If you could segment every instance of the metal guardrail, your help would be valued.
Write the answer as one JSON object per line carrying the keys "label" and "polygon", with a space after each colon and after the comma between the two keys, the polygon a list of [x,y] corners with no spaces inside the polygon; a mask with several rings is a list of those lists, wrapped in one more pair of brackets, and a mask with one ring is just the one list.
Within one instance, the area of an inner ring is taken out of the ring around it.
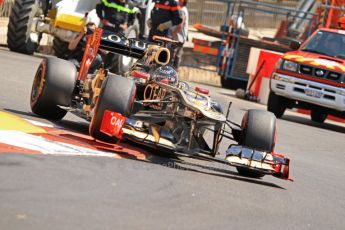
{"label": "metal guardrail", "polygon": [[[281,45],[275,46],[274,43],[269,43],[270,39],[274,40],[279,39],[285,41],[286,36],[290,36],[289,31],[287,29],[290,23],[297,19],[309,25],[308,27],[307,36],[310,34],[313,21],[317,15],[308,11],[303,11],[294,9],[290,9],[280,6],[259,2],[240,0],[216,0],[227,6],[227,13],[224,20],[223,31],[233,30],[233,39],[229,40],[229,44],[220,47],[219,54],[222,54],[224,50],[231,55],[228,57],[219,55],[217,62],[217,66],[219,66],[219,73],[227,79],[247,80],[246,68],[250,49],[251,46],[263,48],[265,45],[269,50],[279,51],[276,49],[288,51]],[[270,35],[261,33],[262,28],[271,28]],[[240,37],[241,30],[243,32],[248,31],[250,38]],[[264,38],[269,42],[265,42],[254,40],[253,38],[256,33],[258,38]],[[226,60],[226,65],[222,64],[224,60]],[[234,21],[237,26],[233,27]],[[306,31],[306,26],[302,28]],[[254,34],[250,32],[256,32]]]}
{"label": "metal guardrail", "polygon": [[[226,13],[226,5],[223,3],[236,2],[233,0],[189,0],[188,4],[188,8],[190,15],[190,24],[200,23],[207,26],[218,27],[224,22],[224,17]],[[262,27],[275,28],[281,19],[282,18],[276,17],[261,17],[260,13],[252,12],[247,21],[248,26],[251,27],[254,23],[258,27]],[[294,9],[298,4],[299,0],[267,0],[245,1],[236,1],[239,2],[250,2],[253,6],[258,5],[266,5],[275,6],[278,8]],[[278,11],[280,10],[272,8],[272,11]]]}

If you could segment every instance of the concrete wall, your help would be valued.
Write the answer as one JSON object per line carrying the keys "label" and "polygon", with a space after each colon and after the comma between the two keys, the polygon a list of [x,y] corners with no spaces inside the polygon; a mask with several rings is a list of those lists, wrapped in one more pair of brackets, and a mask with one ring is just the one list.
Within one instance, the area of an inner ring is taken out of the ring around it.
{"label": "concrete wall", "polygon": [[[224,22],[224,18],[226,11],[226,4],[215,0],[189,0],[188,7],[190,15],[190,24],[200,23],[206,25],[210,26],[219,27]],[[245,22],[246,26],[251,27],[255,27],[264,28],[262,27],[271,28],[275,28],[278,24],[280,20],[280,16],[274,14],[270,14],[247,9],[245,12]],[[252,2],[271,4],[276,5],[282,7],[294,9],[298,5],[299,0],[252,0]]]}

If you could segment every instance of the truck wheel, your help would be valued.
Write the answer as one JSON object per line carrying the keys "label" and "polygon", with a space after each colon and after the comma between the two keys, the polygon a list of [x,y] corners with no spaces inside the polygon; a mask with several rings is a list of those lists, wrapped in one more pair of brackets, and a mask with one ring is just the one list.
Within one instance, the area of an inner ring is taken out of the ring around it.
{"label": "truck wheel", "polygon": [[320,111],[316,110],[312,110],[311,113],[311,120],[315,122],[322,123],[326,120],[327,116],[327,113]]}
{"label": "truck wheel", "polygon": [[283,115],[287,107],[287,99],[284,98],[275,94],[275,93],[271,91],[269,95],[268,101],[267,108],[268,111],[273,113],[277,118],[281,118]]}
{"label": "truck wheel", "polygon": [[[134,63],[136,59],[134,58],[123,55],[116,54],[113,58],[112,61],[112,66],[110,67],[110,71],[119,75],[123,75],[126,71],[127,72]],[[139,34],[139,29],[138,20],[136,19],[133,25],[129,26],[128,28],[125,32],[125,36],[128,38],[138,38]]]}
{"label": "truck wheel", "polygon": [[30,102],[32,112],[47,119],[56,120],[60,120],[66,115],[67,111],[60,108],[58,105],[65,106],[70,106],[72,96],[75,86],[76,79],[77,75],[77,71],[74,65],[70,62],[61,59],[49,57],[42,60],[39,66],[34,79],[31,93]]}
{"label": "truck wheel", "polygon": [[[276,119],[273,113],[260,110],[249,110],[244,116],[242,122],[242,138],[240,144],[247,147],[264,151],[269,152],[273,152],[275,146],[276,124]],[[240,175],[249,177],[258,178],[262,177],[266,174],[256,172],[256,171],[243,167],[237,167],[237,170]]]}
{"label": "truck wheel", "polygon": [[67,60],[68,58],[69,52],[68,47],[68,43],[63,41],[56,37],[53,40],[53,48],[55,56],[59,58]]}
{"label": "truck wheel", "polygon": [[108,74],[107,78],[104,80],[99,97],[95,106],[94,113],[89,127],[89,131],[90,135],[96,139],[103,141],[110,142],[114,140],[114,137],[110,137],[100,131],[100,129],[103,117],[104,111],[108,110],[119,113],[127,117],[130,115],[133,103],[135,98],[136,92],[136,86],[134,81],[117,75],[112,74]]}
{"label": "truck wheel", "polygon": [[7,43],[10,50],[13,51],[26,54],[33,54],[37,47],[41,38],[41,33],[34,32],[30,31],[36,17],[43,13],[38,0],[15,0],[9,19],[8,29],[7,36]]}

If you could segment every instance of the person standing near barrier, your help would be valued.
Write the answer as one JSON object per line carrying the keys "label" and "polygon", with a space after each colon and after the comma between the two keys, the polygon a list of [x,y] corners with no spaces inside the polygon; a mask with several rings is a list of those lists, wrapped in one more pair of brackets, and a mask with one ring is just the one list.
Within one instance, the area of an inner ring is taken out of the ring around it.
{"label": "person standing near barrier", "polygon": [[[101,0],[101,2],[96,5],[96,11],[98,16],[101,20],[103,29],[106,30],[124,35],[126,30],[128,29],[128,25],[133,24],[135,19],[136,11],[132,2],[128,0]],[[109,69],[115,73],[121,73],[120,61],[120,55],[112,53],[108,53],[105,58],[104,63],[104,68]]]}
{"label": "person standing near barrier", "polygon": [[181,62],[183,53],[183,45],[188,39],[189,16],[189,15],[187,7],[188,1],[189,0],[179,0],[179,6],[181,7],[182,19],[182,23],[172,29],[172,39],[180,42],[182,45],[175,48],[172,63],[175,68],[177,70]]}
{"label": "person standing near barrier", "polygon": [[170,28],[173,26],[176,26],[182,23],[182,14],[177,0],[154,0],[155,4],[153,9],[151,13],[151,19],[149,22],[151,29],[150,27],[149,37],[149,41],[153,41],[153,36],[160,36],[167,37],[171,38],[171,32]]}
{"label": "person standing near barrier", "polygon": [[123,33],[128,27],[129,22],[134,21],[136,12],[133,5],[131,1],[125,0],[101,0],[101,2],[96,5],[96,11],[99,18],[100,18],[103,25],[102,28],[116,33]]}

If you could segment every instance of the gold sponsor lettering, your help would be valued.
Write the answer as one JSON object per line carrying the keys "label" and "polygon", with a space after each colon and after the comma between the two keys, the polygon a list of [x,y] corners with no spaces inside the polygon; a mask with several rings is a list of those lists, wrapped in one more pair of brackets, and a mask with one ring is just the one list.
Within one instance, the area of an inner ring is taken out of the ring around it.
{"label": "gold sponsor lettering", "polygon": [[[163,100],[166,94],[166,91],[156,84],[148,84],[145,89],[144,92],[144,100]],[[159,103],[153,103],[149,105],[151,108],[159,110],[160,109],[162,109],[162,105]]]}

